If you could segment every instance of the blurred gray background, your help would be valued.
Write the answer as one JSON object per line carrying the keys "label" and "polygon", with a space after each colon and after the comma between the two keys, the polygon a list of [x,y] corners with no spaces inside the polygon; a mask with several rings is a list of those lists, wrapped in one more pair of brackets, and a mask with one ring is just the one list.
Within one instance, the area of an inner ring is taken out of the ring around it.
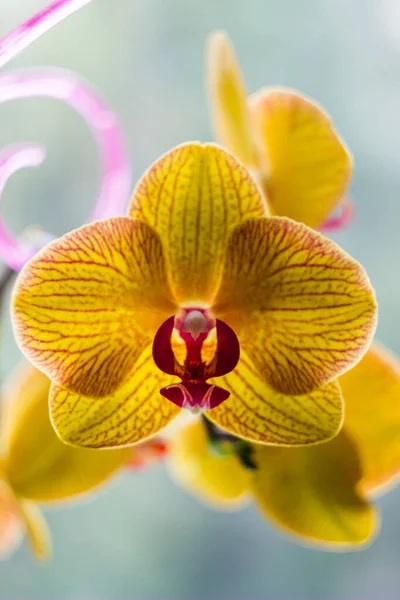
{"label": "blurred gray background", "polygon": [[[354,224],[334,238],[366,266],[376,288],[380,304],[379,338],[400,354],[400,235],[400,0],[200,0],[96,0],[43,37],[6,68],[52,64],[75,70],[94,84],[107,99],[123,123],[130,150],[135,179],[158,156],[172,146],[191,139],[210,140],[211,134],[203,85],[203,56],[206,34],[217,28],[227,30],[233,39],[251,92],[264,85],[281,84],[299,89],[321,102],[329,111],[354,154],[356,167],[351,189],[357,203]],[[208,510],[174,485],[161,466],[137,475],[122,474],[99,498],[69,509],[47,513],[54,537],[55,558],[49,566],[36,566],[25,545],[11,561],[0,565],[0,599],[9,600],[33,598],[63,600],[192,599],[222,600],[291,599],[370,599],[391,600],[400,597],[400,488],[379,501],[383,517],[383,530],[371,548],[359,553],[325,553],[303,548],[280,536],[252,507],[241,513],[221,514]],[[20,171],[10,182],[4,196],[4,216],[15,232],[35,222],[58,235],[81,224],[93,202],[98,184],[98,165],[94,143],[81,119],[65,106],[53,100],[24,100],[0,105],[0,145],[35,139],[46,145],[49,157],[40,169]],[[0,36],[7,32],[47,4],[45,0],[0,0]],[[2,352],[2,377],[6,376],[19,357],[8,324]]]}

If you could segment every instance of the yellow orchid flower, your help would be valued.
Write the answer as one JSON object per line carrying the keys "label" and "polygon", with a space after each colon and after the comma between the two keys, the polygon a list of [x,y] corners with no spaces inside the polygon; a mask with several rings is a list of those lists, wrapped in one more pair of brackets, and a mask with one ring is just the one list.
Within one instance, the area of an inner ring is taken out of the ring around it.
{"label": "yellow orchid flower", "polygon": [[379,528],[379,517],[372,502],[373,496],[397,481],[400,471],[400,362],[382,347],[373,347],[357,365],[339,378],[345,401],[346,413],[343,430],[332,440],[316,446],[296,448],[281,448],[247,443],[251,461],[245,466],[240,459],[241,441],[226,441],[226,436],[220,431],[219,454],[215,452],[202,421],[194,422],[180,431],[171,444],[168,463],[173,477],[177,482],[215,508],[236,509],[253,499],[266,517],[301,542],[323,546],[327,549],[347,549],[364,545],[372,540]]}
{"label": "yellow orchid flower", "polygon": [[[334,437],[342,425],[342,397],[335,378],[357,363],[368,348],[376,323],[376,303],[368,277],[360,265],[329,240],[304,225],[285,218],[267,216],[264,202],[250,174],[233,156],[217,146],[191,143],[176,147],[154,163],[137,185],[127,216],[110,219],[82,227],[49,244],[24,267],[15,286],[13,302],[13,328],[22,351],[54,381],[50,393],[51,418],[60,438],[68,444],[98,448],[122,446],[142,441],[165,427],[182,408],[205,410],[210,419],[227,430],[252,441],[282,445],[308,445]],[[213,358],[207,361],[202,348],[214,338]],[[174,335],[185,348],[183,361],[179,362]]]}
{"label": "yellow orchid flower", "polygon": [[[0,433],[1,454],[0,473],[0,558],[6,558],[16,549],[26,532],[34,554],[40,559],[47,559],[51,551],[51,543],[47,525],[37,505],[39,503],[49,506],[70,500],[95,489],[119,470],[127,462],[137,466],[141,459],[147,460],[150,456],[148,450],[138,446],[133,450],[129,448],[99,452],[94,450],[74,448],[62,443],[56,435],[50,422],[48,407],[49,379],[30,364],[24,362],[3,390],[2,415]],[[148,454],[144,458],[143,451]]]}
{"label": "yellow orchid flower", "polygon": [[[211,110],[217,139],[235,153],[254,173],[262,189],[271,213],[286,216],[317,228],[323,226],[328,216],[343,199],[351,175],[352,159],[346,146],[334,128],[330,118],[318,104],[295,91],[279,88],[266,88],[247,98],[244,80],[231,45],[225,33],[217,33],[210,36],[208,48],[207,78]],[[378,344],[374,344],[363,360],[339,379],[346,407],[345,433],[327,447],[340,454],[349,442],[344,439],[350,435],[353,444],[357,446],[358,459],[354,463],[362,461],[363,471],[358,476],[357,492],[363,498],[381,484],[385,488],[389,482],[396,479],[399,469],[397,399],[399,391],[399,363]],[[306,460],[309,475],[313,472],[309,464],[318,449],[307,451],[294,450],[292,455],[286,451],[278,455],[282,458],[280,474],[277,465],[276,476],[284,479],[288,470],[295,470],[299,486],[302,482],[297,461]],[[307,521],[307,509],[301,517],[301,508],[297,514],[298,523],[287,523],[287,515],[282,514],[283,499],[277,494],[278,508],[269,506],[268,512],[277,511],[275,518],[284,525],[301,534],[301,527],[310,528],[306,535],[314,537]],[[340,526],[347,527],[348,518],[335,523],[339,543],[347,543]],[[357,532],[351,523],[348,533],[354,536],[348,543],[357,543]],[[326,513],[319,532],[320,540],[326,541],[322,534],[329,517]],[[272,477],[266,474],[265,489],[273,485]],[[262,490],[262,468],[256,477]],[[341,224],[346,216],[344,212],[336,221]],[[315,488],[315,497],[310,506],[321,496]],[[266,455],[273,451],[269,449],[257,452]],[[360,542],[363,538],[362,529],[358,529]],[[320,478],[320,484],[325,485],[325,478]],[[332,521],[340,516],[331,514]],[[265,506],[265,501],[259,498],[260,504]],[[371,519],[369,537],[373,528]],[[323,451],[318,457],[323,461]],[[330,488],[336,483],[332,479]]]}
{"label": "yellow orchid flower", "polygon": [[[210,105],[217,138],[237,155],[243,162],[256,171],[261,182],[271,212],[297,220],[318,228],[344,195],[351,173],[352,161],[348,149],[334,128],[332,122],[321,107],[298,92],[276,88],[266,88],[247,98],[243,77],[232,47],[226,34],[218,32],[209,37],[207,59],[207,82],[210,95]],[[373,398],[379,398],[380,375],[376,368],[364,373],[374,390]],[[375,414],[372,410],[357,415],[365,424]],[[379,344],[374,344],[369,356],[379,358],[382,351]],[[341,387],[345,386],[348,378],[342,378]],[[373,418],[369,427],[374,428]],[[366,358],[363,365],[368,363]]]}
{"label": "yellow orchid flower", "polygon": [[228,37],[223,32],[210,35],[207,56],[207,89],[209,93],[210,107],[216,138],[222,144],[232,151],[254,174],[263,192],[271,214],[288,217],[314,228],[320,228],[335,208],[343,201],[352,172],[352,158],[346,145],[335,129],[329,116],[316,102],[293,90],[275,87],[265,88],[247,98],[244,79]]}
{"label": "yellow orchid flower", "polygon": [[[210,106],[218,139],[229,148],[246,164],[255,170],[262,181],[265,194],[271,212],[300,221],[314,227],[319,227],[344,195],[351,173],[352,161],[348,149],[334,128],[332,122],[321,107],[298,92],[274,88],[262,90],[247,98],[243,77],[228,37],[223,33],[213,33],[209,39],[207,61],[207,81],[210,94]],[[373,369],[364,372],[374,390],[373,398],[379,398],[379,387],[381,380],[378,369]],[[368,356],[378,358],[383,351],[382,364],[386,364],[385,351],[376,343]],[[366,422],[375,414],[373,410],[358,414],[358,419]],[[346,386],[347,377],[340,379],[341,387]],[[373,430],[374,424],[372,417],[369,427]],[[349,381],[359,381],[349,375]],[[366,358],[362,365],[369,364]],[[383,388],[382,397],[386,396]]]}

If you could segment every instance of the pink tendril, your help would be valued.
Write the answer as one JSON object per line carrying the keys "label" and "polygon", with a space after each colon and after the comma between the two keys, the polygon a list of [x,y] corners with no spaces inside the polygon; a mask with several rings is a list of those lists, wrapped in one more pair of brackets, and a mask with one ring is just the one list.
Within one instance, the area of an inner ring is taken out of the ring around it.
{"label": "pink tendril", "polygon": [[339,207],[339,213],[335,216],[331,217],[324,222],[320,228],[320,231],[324,233],[334,232],[342,229],[348,226],[351,222],[354,216],[355,212],[354,204],[351,198],[346,197],[342,204]]}
{"label": "pink tendril", "polygon": [[[6,183],[10,176],[21,168],[37,166],[43,162],[45,155],[44,151],[40,146],[32,144],[14,145],[4,149],[0,153],[0,199]],[[0,254],[10,267],[15,270],[19,270],[27,260],[31,258],[35,252],[35,250],[17,239],[9,233],[0,214]]]}
{"label": "pink tendril", "polygon": [[[42,69],[38,71],[23,71],[6,73],[0,76],[0,103],[21,98],[48,97],[60,100],[68,104],[83,117],[95,138],[99,150],[102,173],[100,189],[96,204],[89,220],[105,219],[123,212],[131,190],[131,175],[130,162],[121,128],[115,115],[104,102],[89,86],[73,73],[62,69]],[[93,0],[58,0],[29,20],[0,41],[0,67],[4,65],[40,36],[65,18]],[[24,145],[5,150],[0,156],[0,199],[6,182],[12,173],[20,168],[40,164],[45,156],[38,146]],[[27,260],[33,256],[37,248],[29,247],[8,231],[3,221],[0,219],[0,256],[12,269],[19,270]]]}
{"label": "pink tendril", "polygon": [[63,101],[73,108],[83,117],[90,128],[97,142],[100,152],[103,170],[103,175],[100,193],[91,219],[105,218],[123,212],[130,189],[131,178],[130,170],[123,137],[117,123],[117,119],[100,98],[95,95],[91,88],[73,73],[62,69],[42,69],[38,71],[22,71],[4,74],[0,76],[0,103],[16,99],[38,97],[49,97]]}
{"label": "pink tendril", "polygon": [[34,41],[40,37],[47,31],[70,15],[91,2],[93,0],[57,0],[21,25],[0,41],[0,68],[6,64]]}

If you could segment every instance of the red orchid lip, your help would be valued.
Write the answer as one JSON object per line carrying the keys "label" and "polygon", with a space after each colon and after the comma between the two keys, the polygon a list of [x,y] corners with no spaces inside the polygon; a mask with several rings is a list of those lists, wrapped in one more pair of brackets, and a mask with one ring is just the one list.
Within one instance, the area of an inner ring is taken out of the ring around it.
{"label": "red orchid lip", "polygon": [[[208,379],[225,375],[233,370],[239,361],[240,353],[240,346],[235,332],[225,323],[218,319],[213,319],[206,310],[199,308],[182,309],[179,317],[171,317],[162,324],[156,333],[153,344],[153,358],[158,368],[165,373],[181,377],[181,383],[173,384],[160,390],[161,394],[175,404],[183,408],[206,410],[216,407],[229,397],[230,393],[226,390],[215,385],[206,383]],[[208,364],[201,358],[201,350],[204,342],[210,332],[216,328],[217,341],[215,353],[213,358]],[[171,336],[175,328],[186,345],[186,357],[183,365],[178,362],[171,346]]]}
{"label": "red orchid lip", "polygon": [[161,395],[165,397],[177,406],[191,410],[207,410],[215,408],[230,396],[230,392],[214,384],[209,384],[205,382],[181,382],[183,383],[173,384],[160,390]]}

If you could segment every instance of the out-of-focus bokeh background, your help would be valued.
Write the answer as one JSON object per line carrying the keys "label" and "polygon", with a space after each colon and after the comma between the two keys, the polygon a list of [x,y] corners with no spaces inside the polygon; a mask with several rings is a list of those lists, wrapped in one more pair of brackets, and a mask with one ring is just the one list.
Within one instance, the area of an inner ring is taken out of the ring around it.
{"label": "out-of-focus bokeh background", "polygon": [[[251,92],[264,85],[281,84],[299,89],[322,103],[331,113],[338,128],[354,153],[356,167],[351,189],[356,201],[357,216],[350,228],[334,237],[366,266],[376,288],[380,304],[379,338],[400,354],[400,5],[398,0],[279,0],[202,0],[196,3],[185,0],[96,0],[43,37],[6,68],[51,64],[71,68],[91,81],[107,99],[123,123],[130,150],[135,180],[157,156],[176,144],[193,139],[210,140],[211,133],[203,84],[203,54],[206,35],[215,28],[227,30],[234,40]],[[34,564],[25,545],[11,561],[0,565],[0,600],[45,599],[95,600],[192,599],[222,600],[293,599],[391,600],[399,597],[400,488],[378,502],[383,514],[383,530],[372,547],[360,553],[325,553],[301,547],[282,536],[251,508],[241,513],[219,514],[197,503],[171,482],[162,466],[148,472],[120,475],[104,493],[89,503],[47,513],[54,537],[55,560],[47,567]],[[48,157],[41,169],[20,171],[8,184],[4,198],[5,221],[17,232],[33,222],[58,235],[81,224],[91,207],[98,185],[98,165],[94,143],[80,118],[68,108],[54,100],[20,100],[0,106],[0,145],[35,139],[47,145]],[[46,0],[0,0],[0,36],[7,32],[47,4]],[[8,324],[2,348],[1,374],[4,378],[19,358]]]}

